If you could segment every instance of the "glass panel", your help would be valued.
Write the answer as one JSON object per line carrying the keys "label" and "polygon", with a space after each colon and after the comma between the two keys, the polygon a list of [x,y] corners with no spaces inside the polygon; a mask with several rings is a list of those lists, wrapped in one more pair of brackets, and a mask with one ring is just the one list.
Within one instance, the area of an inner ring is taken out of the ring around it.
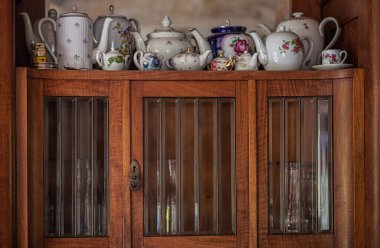
{"label": "glass panel", "polygon": [[157,235],[163,232],[161,220],[161,175],[160,170],[161,162],[161,148],[160,144],[161,138],[161,99],[145,99],[144,116],[144,172],[145,176],[144,185],[144,229],[145,235]]}
{"label": "glass panel", "polygon": [[181,222],[181,234],[187,234],[192,235],[197,234],[199,227],[198,218],[199,220],[198,209],[199,200],[198,189],[199,184],[198,171],[198,152],[197,148],[198,142],[198,100],[192,99],[183,99],[181,103]]}
{"label": "glass panel", "polygon": [[331,144],[332,136],[332,121],[331,100],[327,99],[319,99],[318,104],[318,172],[318,231],[322,232],[330,230],[330,212],[331,214],[330,205],[330,195],[331,187],[329,181],[331,181],[332,155],[332,148]]}
{"label": "glass panel", "polygon": [[144,232],[146,236],[173,235],[195,235],[236,234],[236,193],[235,158],[235,99],[161,98],[162,99],[148,98],[144,100],[144,160],[145,164],[144,205]]}
{"label": "glass panel", "polygon": [[317,158],[317,102],[318,102],[317,98],[303,98],[301,101],[301,173],[301,218],[302,232],[307,233],[312,233],[316,231],[316,210],[317,194],[316,190],[317,182],[316,178]]}
{"label": "glass panel", "polygon": [[74,186],[73,182],[74,176],[75,146],[75,100],[72,98],[63,98],[61,101],[61,123],[62,121],[61,130],[62,134],[61,139],[61,149],[62,155],[61,159],[62,169],[62,204],[61,221],[62,219],[61,228],[61,235],[66,236],[74,236]]}
{"label": "glass panel", "polygon": [[228,99],[218,100],[218,148],[219,170],[219,178],[218,207],[219,205],[218,214],[218,234],[236,234],[236,212],[235,177],[235,125],[234,100]]}
{"label": "glass panel", "polygon": [[178,222],[179,188],[179,180],[177,179],[179,164],[179,141],[180,136],[179,129],[180,105],[179,100],[171,99],[166,99],[163,101],[162,110],[162,152],[163,156],[162,158],[163,170],[161,170],[164,184],[162,185],[163,203],[165,203],[165,210],[164,214],[165,222],[164,234],[171,235],[178,234]]}
{"label": "glass panel", "polygon": [[285,230],[288,232],[300,232],[300,118],[300,106],[298,97],[293,99],[290,98],[285,100],[285,199],[286,209]]}
{"label": "glass panel", "polygon": [[284,180],[283,170],[284,166],[284,142],[283,144],[284,136],[284,99],[271,99],[269,102],[269,151],[269,218],[270,233],[284,232],[284,227],[283,219],[284,221],[283,201],[284,195],[282,191],[283,190]]}
{"label": "glass panel", "polygon": [[332,98],[306,97],[290,97],[269,99],[268,106],[269,145],[268,149],[269,195],[269,219],[270,233],[312,233],[323,232],[332,230],[332,206],[332,144]]}
{"label": "glass panel", "polygon": [[93,150],[94,159],[93,178],[94,184],[93,182],[94,212],[94,235],[101,236],[107,235],[108,213],[108,200],[108,146],[107,142],[108,138],[108,100],[100,99],[94,99],[94,131]]}
{"label": "glass panel", "polygon": [[76,153],[77,151],[76,162],[76,229],[77,235],[92,235],[93,232],[92,227],[92,216],[93,212],[92,192],[93,187],[92,182],[92,109],[92,99],[78,98],[77,103],[77,131],[76,136],[77,140]]}
{"label": "glass panel", "polygon": [[201,234],[217,234],[217,209],[218,196],[217,191],[218,179],[217,174],[218,170],[217,165],[217,127],[217,103],[216,99],[202,99],[199,102],[199,159],[200,197],[200,210],[199,214],[200,218],[199,223]]}
{"label": "glass panel", "polygon": [[46,99],[44,109],[44,182],[44,198],[45,232],[46,236],[55,236],[59,235],[60,215],[60,189],[61,185],[60,164],[60,138],[61,136],[59,122],[60,122],[59,103],[59,99]]}

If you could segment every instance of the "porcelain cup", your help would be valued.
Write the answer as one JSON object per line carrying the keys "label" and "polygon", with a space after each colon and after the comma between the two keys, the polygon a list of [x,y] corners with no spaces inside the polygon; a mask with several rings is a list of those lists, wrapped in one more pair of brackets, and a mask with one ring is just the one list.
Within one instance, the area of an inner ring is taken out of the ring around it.
{"label": "porcelain cup", "polygon": [[347,57],[347,53],[345,50],[335,49],[331,49],[327,50],[324,50],[322,53],[322,63],[323,65],[334,64],[343,64],[345,61]]}

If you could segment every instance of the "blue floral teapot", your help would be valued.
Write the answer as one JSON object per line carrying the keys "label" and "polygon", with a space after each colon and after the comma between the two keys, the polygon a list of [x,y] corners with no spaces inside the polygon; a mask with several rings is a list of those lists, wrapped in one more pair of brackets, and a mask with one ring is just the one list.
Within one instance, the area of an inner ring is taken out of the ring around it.
{"label": "blue floral teapot", "polygon": [[133,58],[134,62],[136,66],[139,70],[160,70],[162,66],[162,56],[160,56],[156,53],[151,52],[151,48],[148,44],[147,50],[146,52],[140,51],[136,51]]}

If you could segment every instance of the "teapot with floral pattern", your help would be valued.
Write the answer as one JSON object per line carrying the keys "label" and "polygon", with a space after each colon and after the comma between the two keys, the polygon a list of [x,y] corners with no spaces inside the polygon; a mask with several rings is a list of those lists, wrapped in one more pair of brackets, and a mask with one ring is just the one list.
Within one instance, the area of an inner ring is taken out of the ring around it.
{"label": "teapot with floral pattern", "polygon": [[[299,36],[293,32],[285,31],[284,32],[285,28],[277,29],[279,30],[268,35],[264,42],[261,38],[255,31],[250,34],[254,40],[257,50],[259,54],[259,59],[260,63],[264,66],[265,70],[299,70],[302,66],[306,64],[310,57],[312,53],[313,49],[313,42],[304,37],[301,42],[301,40]],[[303,41],[308,43],[308,51],[305,52]]]}
{"label": "teapot with floral pattern", "polygon": [[99,66],[104,70],[108,70],[112,71],[121,70],[125,69],[127,61],[128,61],[130,55],[125,55],[125,56],[115,49],[114,46],[111,46],[111,50],[110,51],[106,53],[99,51],[96,55],[96,60]]}

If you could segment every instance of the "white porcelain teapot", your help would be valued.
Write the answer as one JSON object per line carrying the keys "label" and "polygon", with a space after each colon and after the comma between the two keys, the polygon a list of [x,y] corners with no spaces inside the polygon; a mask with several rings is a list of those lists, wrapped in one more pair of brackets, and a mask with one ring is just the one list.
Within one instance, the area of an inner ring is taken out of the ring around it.
{"label": "white porcelain teapot", "polygon": [[313,51],[313,42],[309,41],[306,37],[301,40],[308,42],[309,47],[306,53],[302,42],[298,35],[292,32],[286,31],[284,32],[285,28],[279,28],[279,30],[268,35],[264,41],[263,41],[259,35],[255,32],[250,33],[255,42],[256,48],[259,54],[259,59],[260,63],[264,66],[265,70],[300,70],[302,66],[304,66],[309,59]]}
{"label": "white porcelain teapot", "polygon": [[247,51],[244,51],[244,53],[236,56],[236,61],[234,69],[237,71],[250,70],[258,70],[259,65],[258,58],[258,54],[257,52],[252,55]]}
{"label": "white porcelain teapot", "polygon": [[118,70],[123,70],[126,66],[126,64],[130,56],[131,55],[125,55],[125,56],[115,49],[114,46],[111,46],[111,50],[110,51],[106,53],[102,52],[99,51],[96,55],[96,60],[99,66],[104,70],[109,70],[113,71]]}
{"label": "white porcelain teapot", "polygon": [[188,52],[175,55],[174,57],[166,61],[167,65],[170,69],[179,70],[186,70],[190,71],[197,70],[202,70],[206,67],[208,58],[210,55],[212,51],[208,50],[202,54],[198,54],[191,52],[190,48],[189,47],[187,51]]}
{"label": "white porcelain teapot", "polygon": [[[145,42],[140,33],[136,32],[132,33],[136,41],[137,51],[146,51],[149,44],[153,52],[163,57],[161,70],[169,70],[165,61],[180,53],[185,52],[189,47],[193,52],[193,47],[191,43],[192,38],[197,39],[189,33],[187,34],[177,31],[170,27],[172,20],[167,16],[165,16],[162,21],[162,27],[159,29],[152,32],[147,35],[148,40]],[[203,41],[199,40],[199,44]]]}
{"label": "white porcelain teapot", "polygon": [[[339,37],[341,33],[341,29],[337,20],[332,17],[328,17],[324,19],[319,23],[315,20],[309,17],[305,17],[303,13],[299,12],[293,13],[293,18],[288,19],[283,21],[278,24],[276,30],[280,28],[285,28],[286,31],[290,31],[295,33],[301,38],[307,38],[314,45],[312,53],[310,57],[302,67],[302,69],[310,69],[314,65],[319,64],[318,61],[322,51],[331,48],[335,44]],[[332,22],[336,25],[336,30],[333,38],[330,42],[325,48],[324,43],[324,27],[328,22]],[[268,35],[272,32],[266,25],[260,23],[259,27]],[[305,44],[305,49],[308,50],[308,44]]]}

